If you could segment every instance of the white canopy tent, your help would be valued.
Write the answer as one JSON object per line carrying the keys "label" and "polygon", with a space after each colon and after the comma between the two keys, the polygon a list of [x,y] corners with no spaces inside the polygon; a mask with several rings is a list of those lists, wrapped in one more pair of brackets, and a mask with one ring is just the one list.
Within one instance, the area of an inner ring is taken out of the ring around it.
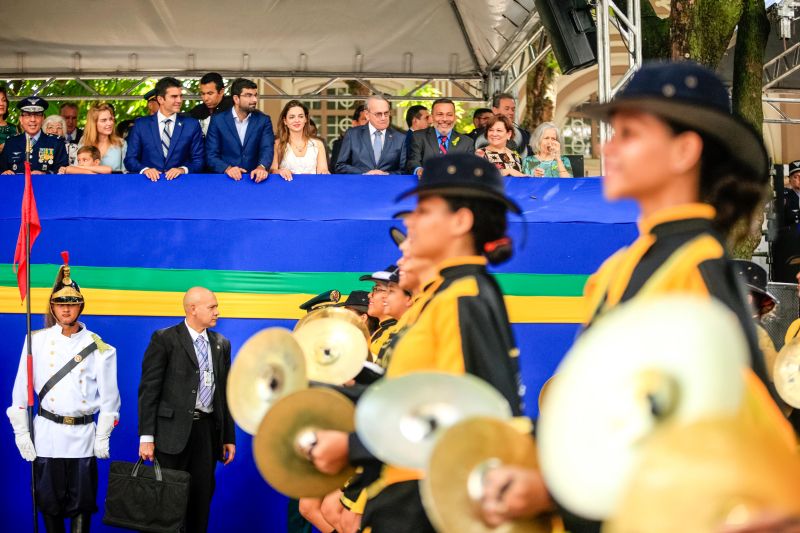
{"label": "white canopy tent", "polygon": [[147,78],[170,74],[187,79],[215,70],[227,77],[244,75],[255,78],[317,78],[357,80],[368,86],[370,79],[393,78],[426,81],[450,80],[467,95],[483,98],[518,81],[549,50],[533,0],[361,0],[357,1],[321,0],[66,0],[56,3],[45,0],[10,0],[0,3],[0,20],[8,21],[0,35],[0,79],[50,79]]}

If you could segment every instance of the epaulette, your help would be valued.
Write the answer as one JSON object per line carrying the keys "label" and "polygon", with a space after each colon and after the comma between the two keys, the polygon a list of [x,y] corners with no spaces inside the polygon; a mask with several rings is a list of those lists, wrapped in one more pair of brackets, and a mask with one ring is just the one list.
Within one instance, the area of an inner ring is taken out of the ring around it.
{"label": "epaulette", "polygon": [[110,349],[110,345],[109,345],[103,341],[102,340],[100,336],[94,333],[90,333],[93,340],[96,344],[99,351],[102,352]]}

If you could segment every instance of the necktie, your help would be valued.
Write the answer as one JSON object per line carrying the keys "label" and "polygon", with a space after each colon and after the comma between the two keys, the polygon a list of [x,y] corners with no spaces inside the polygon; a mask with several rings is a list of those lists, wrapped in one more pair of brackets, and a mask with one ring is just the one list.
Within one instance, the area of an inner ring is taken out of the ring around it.
{"label": "necktie", "polygon": [[199,388],[199,397],[201,405],[204,407],[210,406],[212,397],[212,385],[207,385],[205,379],[205,371],[210,371],[208,352],[208,347],[205,339],[202,335],[197,337],[194,344],[197,352],[199,365],[201,373]]}
{"label": "necktie", "polygon": [[163,153],[166,160],[170,144],[171,138],[170,128],[169,126],[172,120],[173,119],[168,118],[164,120],[164,125],[161,137]]}
{"label": "necktie", "polygon": [[382,150],[382,131],[375,131],[374,136],[373,146],[373,150],[376,166],[380,159],[381,154]]}
{"label": "necktie", "polygon": [[447,146],[446,144],[447,140],[447,136],[445,135],[439,135],[439,149],[441,153],[441,154],[446,155],[447,153]]}

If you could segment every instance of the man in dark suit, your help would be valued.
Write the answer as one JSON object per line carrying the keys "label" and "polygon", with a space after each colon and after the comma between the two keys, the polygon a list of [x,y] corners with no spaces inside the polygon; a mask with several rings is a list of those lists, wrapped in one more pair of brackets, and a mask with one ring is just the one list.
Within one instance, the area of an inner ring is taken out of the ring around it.
{"label": "man in dark suit", "polygon": [[58,173],[59,169],[68,165],[68,157],[63,139],[42,132],[43,115],[48,106],[48,102],[42,98],[34,96],[25,98],[17,103],[17,107],[20,111],[20,125],[23,133],[8,138],[0,155],[0,171],[4,174],[20,174],[25,172],[24,164],[25,160],[29,160],[32,174]]}
{"label": "man in dark suit", "polygon": [[363,126],[352,128],[346,132],[336,165],[336,172],[342,174],[403,174],[406,164],[406,151],[404,147],[405,139],[404,134],[390,126],[390,103],[381,95],[372,95],[366,101],[368,123]]}
{"label": "man in dark suit", "polygon": [[187,533],[204,532],[207,528],[211,501],[215,486],[215,467],[218,460],[228,465],[235,457],[235,426],[227,405],[226,385],[231,359],[231,345],[227,338],[207,328],[215,326],[219,315],[217,301],[213,292],[201,287],[195,287],[186,292],[183,302],[186,319],[176,326],[156,331],[152,336],[143,358],[141,379],[138,396],[140,445],[139,454],[145,460],[157,459],[162,467],[183,470],[191,474],[190,492],[185,524]]}
{"label": "man in dark suit", "polygon": [[176,78],[166,77],[158,81],[155,88],[159,109],[155,114],[137,119],[134,126],[127,139],[127,153],[123,163],[129,172],[143,174],[152,181],[157,181],[163,173],[167,180],[171,180],[182,174],[202,172],[204,167],[204,148],[203,137],[199,122],[194,118],[178,115],[182,104],[182,85]]}
{"label": "man in dark suit", "polygon": [[75,103],[69,102],[65,102],[60,106],[59,111],[60,116],[64,119],[66,124],[65,139],[67,144],[73,143],[77,144],[81,139],[83,134],[83,130],[77,127],[78,107]]}
{"label": "man in dark suit", "polygon": [[792,226],[800,224],[800,160],[790,162],[789,167],[788,187],[784,187],[784,225],[788,226]]}
{"label": "man in dark suit", "polygon": [[458,133],[453,129],[456,119],[455,104],[451,99],[441,98],[433,102],[431,116],[432,114],[433,127],[415,132],[412,136],[412,142],[407,165],[407,173],[420,175],[424,163],[430,158],[453,153],[463,153],[474,154],[475,148],[473,139],[466,135]]}
{"label": "man in dark suit", "polygon": [[238,78],[231,84],[231,89],[234,105],[231,111],[219,113],[212,116],[206,137],[206,156],[207,168],[213,173],[224,173],[233,179],[238,181],[249,172],[252,180],[260,182],[267,178],[269,169],[272,163],[274,147],[274,134],[270,117],[256,109],[258,100],[257,85],[251,80]]}
{"label": "man in dark suit", "polygon": [[190,110],[188,114],[199,121],[204,135],[207,133],[211,117],[216,114],[228,111],[233,107],[233,101],[231,96],[224,95],[224,81],[221,75],[215,72],[210,72],[201,77],[199,81],[199,92],[202,101]]}
{"label": "man in dark suit", "polygon": [[[355,108],[351,120],[351,128],[366,125],[368,122],[366,105],[363,103],[359,103]],[[332,173],[336,173],[336,165],[338,161],[344,136],[344,132],[338,138],[333,141],[331,148],[331,155],[329,167]]]}

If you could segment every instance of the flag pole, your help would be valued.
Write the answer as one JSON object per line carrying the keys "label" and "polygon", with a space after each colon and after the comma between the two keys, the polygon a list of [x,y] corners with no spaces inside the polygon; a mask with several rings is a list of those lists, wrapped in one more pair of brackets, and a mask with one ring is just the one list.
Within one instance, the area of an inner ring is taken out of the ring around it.
{"label": "flag pole", "polygon": [[[26,335],[27,355],[26,359],[27,373],[27,410],[28,424],[31,442],[34,443],[33,415],[34,396],[33,377],[32,338],[31,317],[31,266],[30,262],[31,248],[30,220],[28,216],[25,231],[26,277],[27,281],[26,286],[26,327],[27,331]],[[34,533],[38,533],[38,512],[35,494],[36,490],[34,461],[31,461],[31,488],[33,528]],[[29,172],[29,164],[26,160],[26,172]]]}

